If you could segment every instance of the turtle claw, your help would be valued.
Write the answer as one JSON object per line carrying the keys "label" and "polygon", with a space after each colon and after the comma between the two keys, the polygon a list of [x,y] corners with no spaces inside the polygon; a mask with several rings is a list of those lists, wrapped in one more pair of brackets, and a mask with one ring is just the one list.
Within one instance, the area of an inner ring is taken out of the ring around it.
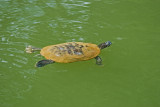
{"label": "turtle claw", "polygon": [[26,53],[33,53],[34,51],[32,46],[30,45],[25,48]]}
{"label": "turtle claw", "polygon": [[96,59],[96,64],[98,65],[102,65],[102,59],[98,56],[94,58]]}

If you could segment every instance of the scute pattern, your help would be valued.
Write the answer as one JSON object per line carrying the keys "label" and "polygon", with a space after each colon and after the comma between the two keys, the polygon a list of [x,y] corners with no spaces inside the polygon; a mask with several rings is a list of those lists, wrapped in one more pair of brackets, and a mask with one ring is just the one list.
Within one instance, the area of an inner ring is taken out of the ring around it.
{"label": "scute pattern", "polygon": [[41,54],[47,59],[49,59],[53,60],[57,62],[66,63],[73,62],[77,61],[86,60],[96,57],[100,52],[100,50],[97,45],[88,43],[76,42],[68,42],[70,43],[65,43],[61,44],[53,45],[45,47],[41,50]]}

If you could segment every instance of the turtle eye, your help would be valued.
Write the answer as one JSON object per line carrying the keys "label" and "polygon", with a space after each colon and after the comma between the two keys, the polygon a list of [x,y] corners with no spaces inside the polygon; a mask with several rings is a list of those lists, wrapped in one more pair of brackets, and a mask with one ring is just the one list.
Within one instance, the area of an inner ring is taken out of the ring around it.
{"label": "turtle eye", "polygon": [[105,42],[106,45],[109,46],[112,44],[110,41]]}

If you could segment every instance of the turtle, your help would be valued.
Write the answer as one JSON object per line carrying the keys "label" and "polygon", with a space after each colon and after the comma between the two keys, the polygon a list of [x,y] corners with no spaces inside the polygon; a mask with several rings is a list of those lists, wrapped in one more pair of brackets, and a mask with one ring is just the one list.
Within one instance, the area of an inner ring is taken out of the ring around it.
{"label": "turtle", "polygon": [[41,49],[42,48],[35,48],[31,46],[27,46],[25,50],[26,50],[27,53],[32,53],[36,51],[40,51],[40,54],[46,58],[46,59],[41,60],[36,63],[35,66],[38,67],[43,67],[43,66],[57,62],[60,63],[69,63],[78,61],[82,61],[91,59],[95,58],[96,60],[96,64],[98,65],[102,65],[102,60],[99,55],[101,50],[102,49],[103,49],[110,46],[112,43],[109,41],[102,43],[98,45],[90,43],[78,42],[70,42],[47,46]]}

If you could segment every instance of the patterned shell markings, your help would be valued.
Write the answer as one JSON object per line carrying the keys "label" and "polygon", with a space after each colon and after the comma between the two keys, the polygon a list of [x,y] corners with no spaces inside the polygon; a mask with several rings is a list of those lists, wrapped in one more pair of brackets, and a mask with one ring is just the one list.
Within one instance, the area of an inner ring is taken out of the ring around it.
{"label": "patterned shell markings", "polygon": [[100,50],[98,46],[94,44],[89,43],[77,42],[68,42],[70,43],[65,43],[54,45],[47,46],[42,49],[40,53],[42,53],[40,54],[46,58],[46,59],[50,59],[55,61],[56,62],[62,63],[66,63],[78,61],[87,60],[91,59],[95,57],[99,54],[100,54]]}

